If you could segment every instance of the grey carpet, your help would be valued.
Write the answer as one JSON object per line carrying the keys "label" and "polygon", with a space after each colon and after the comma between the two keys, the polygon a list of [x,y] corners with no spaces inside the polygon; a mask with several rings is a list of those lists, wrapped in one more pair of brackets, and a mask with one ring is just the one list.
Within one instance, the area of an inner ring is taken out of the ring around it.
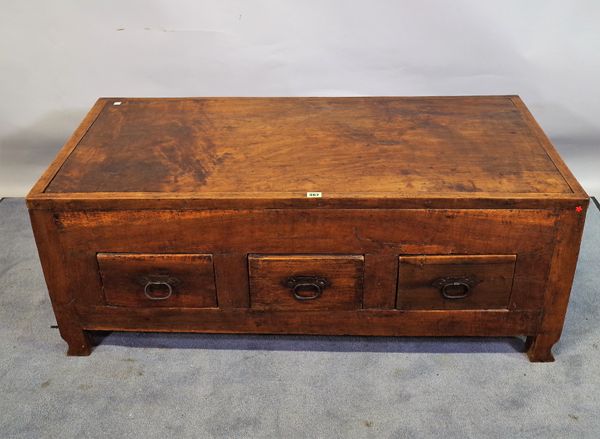
{"label": "grey carpet", "polygon": [[45,288],[23,199],[4,199],[0,205],[0,437],[5,438],[188,438],[423,438],[434,437],[457,438],[598,438],[600,434],[600,326],[599,322],[600,214],[591,204],[565,331],[555,349],[556,363],[530,364],[521,350],[523,342],[518,338],[472,339],[246,336],[214,335],[111,334],[98,338],[99,343],[91,357],[65,357],[65,344],[59,337]]}

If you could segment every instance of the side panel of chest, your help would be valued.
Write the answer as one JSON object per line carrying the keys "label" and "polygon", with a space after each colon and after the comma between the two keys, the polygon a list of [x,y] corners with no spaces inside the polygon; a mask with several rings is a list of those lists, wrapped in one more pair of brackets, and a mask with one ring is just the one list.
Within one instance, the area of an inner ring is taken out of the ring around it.
{"label": "side panel of chest", "polygon": [[[65,275],[76,304],[83,306],[106,306],[97,258],[97,253],[184,254],[212,254],[219,309],[250,308],[252,293],[249,286],[248,255],[316,255],[310,269],[318,268],[319,257],[323,255],[356,255],[361,257],[360,297],[356,299],[360,309],[387,309],[402,308],[402,288],[398,289],[398,283],[403,281],[403,271],[399,271],[399,257],[415,255],[441,256],[446,255],[505,255],[513,260],[514,269],[502,271],[513,275],[512,279],[503,279],[507,310],[540,310],[543,304],[544,288],[550,265],[557,225],[556,212],[543,210],[382,210],[348,209],[324,210],[269,209],[242,211],[170,211],[164,210],[61,212],[53,214],[53,222],[68,268]],[[455,263],[448,275],[457,274]],[[289,275],[303,275],[299,269]],[[443,272],[436,272],[436,278],[443,278]]]}

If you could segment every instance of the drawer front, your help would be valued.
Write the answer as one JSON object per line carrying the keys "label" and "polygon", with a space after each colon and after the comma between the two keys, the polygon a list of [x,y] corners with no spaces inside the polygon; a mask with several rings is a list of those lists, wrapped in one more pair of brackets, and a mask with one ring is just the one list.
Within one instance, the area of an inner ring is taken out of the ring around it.
{"label": "drawer front", "polygon": [[397,309],[502,309],[508,307],[513,283],[516,259],[516,255],[429,255],[427,256],[400,256],[399,261],[397,300]]}
{"label": "drawer front", "polygon": [[251,308],[258,309],[301,310],[348,310],[361,308],[364,261],[363,255],[249,255],[248,260],[249,269],[250,301]]}
{"label": "drawer front", "polygon": [[98,253],[97,257],[102,283],[105,301],[108,305],[132,307],[195,307],[199,308],[216,307],[217,304],[212,254],[144,254],[122,253]]}

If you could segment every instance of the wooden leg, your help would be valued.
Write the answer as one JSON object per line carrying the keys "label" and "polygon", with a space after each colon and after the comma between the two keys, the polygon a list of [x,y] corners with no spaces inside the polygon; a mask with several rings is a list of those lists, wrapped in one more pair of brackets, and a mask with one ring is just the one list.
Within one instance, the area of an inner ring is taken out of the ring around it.
{"label": "wooden leg", "polygon": [[53,213],[45,210],[29,210],[30,216],[37,246],[52,305],[61,336],[68,344],[67,356],[85,356],[90,355],[92,348],[91,340],[89,336],[81,327],[78,316],[74,308],[73,284],[66,272],[68,266],[65,262],[61,244],[59,226]]}
{"label": "wooden leg", "polygon": [[92,348],[92,344],[91,339],[88,333],[79,327],[75,326],[65,326],[63,323],[63,327],[59,325],[60,336],[66,341],[68,345],[67,356],[87,356],[91,354]]}
{"label": "wooden leg", "polygon": [[526,348],[528,357],[531,362],[553,362],[554,360],[551,350],[554,344],[558,341],[560,334],[554,335],[542,334],[544,335],[528,336],[526,342]]}
{"label": "wooden leg", "polygon": [[556,244],[553,255],[544,298],[544,313],[538,330],[540,334],[527,338],[528,347],[527,353],[531,362],[550,362],[554,360],[551,350],[553,346],[559,339],[562,331],[577,261],[584,224],[586,202],[582,211],[574,209],[561,212],[557,224]]}

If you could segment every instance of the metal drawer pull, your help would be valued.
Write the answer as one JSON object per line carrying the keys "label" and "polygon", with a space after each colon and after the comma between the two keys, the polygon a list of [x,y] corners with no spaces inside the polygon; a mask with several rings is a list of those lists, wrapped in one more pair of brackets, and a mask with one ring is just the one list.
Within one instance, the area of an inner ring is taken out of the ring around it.
{"label": "metal drawer pull", "polygon": [[[172,296],[173,290],[171,286],[168,282],[162,281],[148,281],[144,287],[144,293],[147,298],[151,300],[165,300]],[[166,286],[167,288],[167,294],[162,296],[154,296],[149,293],[149,291],[152,287],[157,285]]]}
{"label": "metal drawer pull", "polygon": [[[329,281],[324,277],[312,276],[293,276],[285,280],[284,285],[290,289],[294,298],[299,301],[305,301],[317,299],[322,295],[324,289],[330,285]],[[302,292],[307,292],[310,294],[302,294]]]}
{"label": "metal drawer pull", "polygon": [[435,280],[431,285],[440,289],[440,294],[446,299],[453,300],[466,298],[470,294],[473,287],[478,283],[476,279],[467,277],[456,278],[448,277],[444,277]]}
{"label": "metal drawer pull", "polygon": [[[180,281],[176,278],[160,275],[156,275],[154,276],[149,276],[142,278],[142,283],[144,283],[144,294],[148,299],[153,300],[165,300],[171,297],[173,293],[173,286]],[[163,290],[164,294],[159,295],[153,294],[157,291],[154,290]]]}

